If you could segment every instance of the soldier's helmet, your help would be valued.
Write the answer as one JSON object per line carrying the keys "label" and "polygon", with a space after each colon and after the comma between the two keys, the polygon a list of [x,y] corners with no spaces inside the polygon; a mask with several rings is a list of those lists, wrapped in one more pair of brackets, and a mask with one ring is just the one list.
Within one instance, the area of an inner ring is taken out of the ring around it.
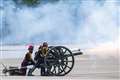
{"label": "soldier's helmet", "polygon": [[48,43],[46,42],[44,42],[43,45],[43,47],[48,47]]}

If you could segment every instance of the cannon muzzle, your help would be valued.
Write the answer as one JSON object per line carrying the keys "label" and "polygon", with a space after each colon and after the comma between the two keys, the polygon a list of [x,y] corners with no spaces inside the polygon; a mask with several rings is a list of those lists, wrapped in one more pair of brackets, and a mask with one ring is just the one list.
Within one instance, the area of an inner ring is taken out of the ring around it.
{"label": "cannon muzzle", "polygon": [[82,55],[84,53],[80,51],[82,50],[79,49],[77,50],[72,51],[73,56]]}
{"label": "cannon muzzle", "polygon": [[[72,50],[72,55],[75,56],[82,55],[84,53],[79,50],[74,50],[73,52]],[[67,54],[64,56],[69,57],[71,56],[71,54]]]}

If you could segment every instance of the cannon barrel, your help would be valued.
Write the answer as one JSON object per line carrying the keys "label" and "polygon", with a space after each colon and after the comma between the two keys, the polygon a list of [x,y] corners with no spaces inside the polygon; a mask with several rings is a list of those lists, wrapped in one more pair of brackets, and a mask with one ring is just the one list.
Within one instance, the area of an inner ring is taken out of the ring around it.
{"label": "cannon barrel", "polygon": [[78,51],[72,51],[73,56],[82,55],[83,53],[84,52]]}
{"label": "cannon barrel", "polygon": [[[75,56],[82,55],[84,53],[79,50],[74,50],[76,51],[72,51],[72,55]],[[67,57],[68,57],[72,56],[69,54],[64,55]]]}

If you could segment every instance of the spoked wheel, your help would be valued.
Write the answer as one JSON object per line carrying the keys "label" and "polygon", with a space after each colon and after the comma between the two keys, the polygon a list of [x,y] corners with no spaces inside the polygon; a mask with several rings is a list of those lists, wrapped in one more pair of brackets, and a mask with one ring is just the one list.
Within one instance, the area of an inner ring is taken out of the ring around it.
{"label": "spoked wheel", "polygon": [[58,46],[54,47],[51,47],[53,48],[49,49],[48,55],[46,59],[46,60],[49,64],[50,69],[49,67],[49,73],[56,76],[63,76],[69,73],[72,69],[74,65],[74,56],[73,56],[71,51],[67,48],[63,46]]}

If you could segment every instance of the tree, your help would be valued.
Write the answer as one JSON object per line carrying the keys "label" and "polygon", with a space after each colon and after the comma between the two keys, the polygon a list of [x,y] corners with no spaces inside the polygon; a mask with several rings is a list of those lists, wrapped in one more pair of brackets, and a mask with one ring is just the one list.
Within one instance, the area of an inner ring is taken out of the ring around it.
{"label": "tree", "polygon": [[32,6],[37,6],[39,4],[41,4],[39,3],[43,0],[13,0],[17,5],[21,5]]}
{"label": "tree", "polygon": [[60,1],[58,0],[13,0],[17,5],[21,4],[20,5],[32,6],[32,7],[36,6],[40,4],[53,3]]}
{"label": "tree", "polygon": [[40,3],[40,0],[22,0],[22,4],[25,4],[29,6],[35,6]]}

